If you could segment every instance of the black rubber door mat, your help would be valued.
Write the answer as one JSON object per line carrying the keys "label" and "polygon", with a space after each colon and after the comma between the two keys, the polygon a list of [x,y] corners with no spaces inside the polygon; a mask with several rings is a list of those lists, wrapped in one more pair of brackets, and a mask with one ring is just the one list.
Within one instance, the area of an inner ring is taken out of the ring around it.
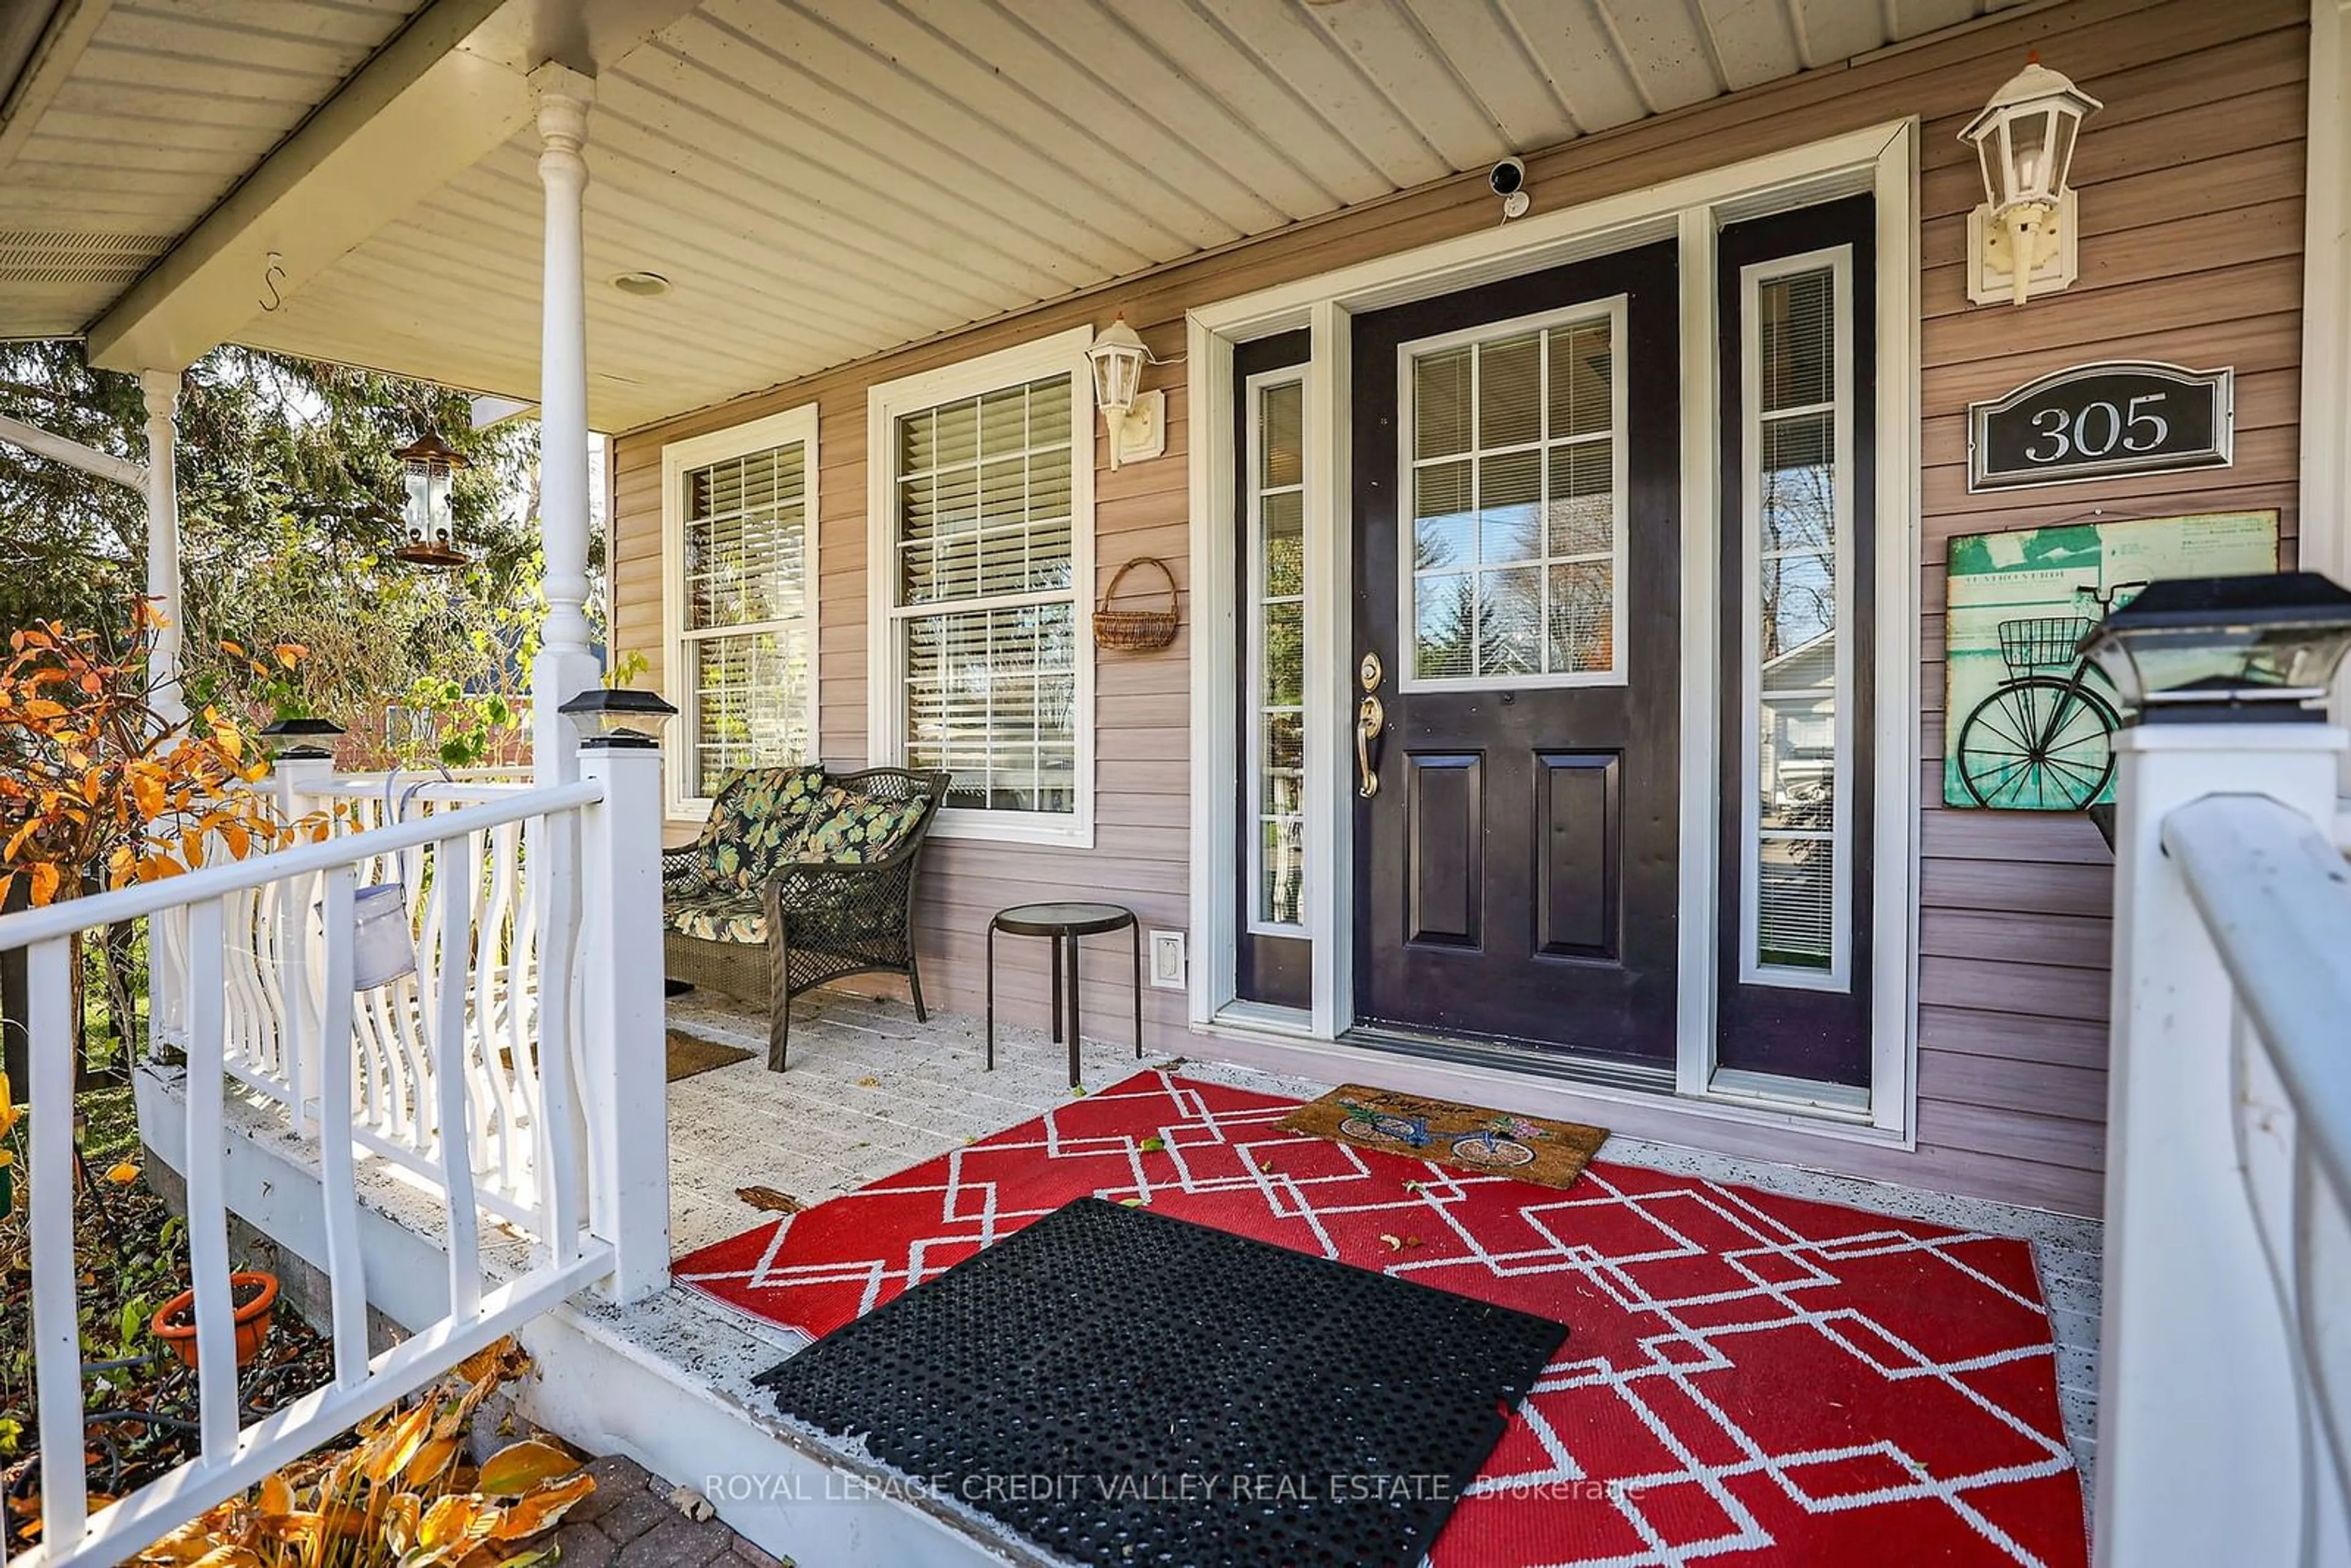
{"label": "black rubber door mat", "polygon": [[1143,1210],[1086,1197],[1071,1204],[822,1339],[760,1376],[785,1412],[832,1435],[861,1437],[874,1458],[1072,1561],[1112,1568],[1417,1564],[1567,1331],[1548,1320]]}

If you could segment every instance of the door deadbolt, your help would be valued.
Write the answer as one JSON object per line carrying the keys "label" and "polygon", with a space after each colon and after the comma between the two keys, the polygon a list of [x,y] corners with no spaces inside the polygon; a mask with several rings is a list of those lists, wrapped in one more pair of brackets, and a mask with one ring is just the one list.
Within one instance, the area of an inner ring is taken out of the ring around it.
{"label": "door deadbolt", "polygon": [[1384,673],[1383,664],[1376,653],[1367,653],[1363,655],[1359,670],[1360,679],[1363,689],[1367,693],[1375,692],[1383,682]]}

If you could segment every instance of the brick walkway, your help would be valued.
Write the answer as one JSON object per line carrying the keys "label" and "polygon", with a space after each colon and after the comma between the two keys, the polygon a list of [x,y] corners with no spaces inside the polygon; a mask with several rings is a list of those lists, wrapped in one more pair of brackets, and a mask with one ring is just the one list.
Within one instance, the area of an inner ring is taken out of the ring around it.
{"label": "brick walkway", "polygon": [[624,1458],[610,1457],[593,1461],[587,1469],[597,1478],[597,1490],[569,1513],[552,1539],[563,1568],[793,1568],[789,1559],[778,1559],[746,1541],[715,1517],[698,1522],[688,1518],[668,1500],[674,1487]]}

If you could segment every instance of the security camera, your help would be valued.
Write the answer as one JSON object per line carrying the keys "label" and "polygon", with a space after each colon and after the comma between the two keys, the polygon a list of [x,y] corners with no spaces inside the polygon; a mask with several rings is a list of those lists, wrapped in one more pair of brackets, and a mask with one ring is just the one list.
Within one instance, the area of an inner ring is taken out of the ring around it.
{"label": "security camera", "polygon": [[1507,198],[1521,191],[1526,182],[1526,168],[1522,160],[1515,156],[1506,158],[1493,165],[1489,175],[1489,187],[1496,195]]}

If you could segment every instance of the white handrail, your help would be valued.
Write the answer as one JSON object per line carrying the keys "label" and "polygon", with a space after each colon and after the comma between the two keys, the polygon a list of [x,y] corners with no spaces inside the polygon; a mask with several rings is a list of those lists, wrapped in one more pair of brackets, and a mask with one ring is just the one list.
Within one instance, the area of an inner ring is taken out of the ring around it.
{"label": "white handrail", "polygon": [[2308,819],[2264,795],[2211,795],[2171,811],[2163,822],[2162,842],[2177,864],[2239,997],[2298,1113],[2298,1133],[2320,1162],[2339,1195],[2351,1200],[2351,865]]}
{"label": "white handrail", "polygon": [[0,947],[27,946],[91,927],[142,918],[196,901],[258,888],[296,876],[329,871],[357,859],[420,848],[455,835],[599,802],[605,798],[601,780],[584,779],[571,783],[530,789],[504,799],[352,835],[340,836],[201,869],[183,875],[0,916]]}

